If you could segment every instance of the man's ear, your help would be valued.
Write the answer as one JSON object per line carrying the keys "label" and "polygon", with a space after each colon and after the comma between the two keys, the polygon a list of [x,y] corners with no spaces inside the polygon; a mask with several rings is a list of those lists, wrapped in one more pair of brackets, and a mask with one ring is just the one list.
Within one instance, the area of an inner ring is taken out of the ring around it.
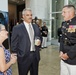
{"label": "man's ear", "polygon": [[24,15],[22,15],[22,18],[24,18]]}

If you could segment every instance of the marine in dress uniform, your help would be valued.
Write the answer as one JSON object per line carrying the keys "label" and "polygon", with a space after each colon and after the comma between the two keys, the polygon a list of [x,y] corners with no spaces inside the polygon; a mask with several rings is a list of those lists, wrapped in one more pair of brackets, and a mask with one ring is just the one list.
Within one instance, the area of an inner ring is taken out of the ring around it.
{"label": "marine in dress uniform", "polygon": [[60,49],[63,53],[68,53],[66,54],[70,57],[66,60],[63,61],[65,62],[72,65],[76,65],[76,17],[74,17],[74,18],[66,22],[63,22],[62,25],[62,30],[61,28],[62,32],[61,42]]}
{"label": "marine in dress uniform", "polygon": [[60,67],[60,75],[76,75],[76,20],[75,11],[75,7],[72,5],[65,5],[62,10],[62,15],[64,19],[64,22],[62,22],[61,31],[62,31],[62,35],[60,39],[60,56],[61,60]]}

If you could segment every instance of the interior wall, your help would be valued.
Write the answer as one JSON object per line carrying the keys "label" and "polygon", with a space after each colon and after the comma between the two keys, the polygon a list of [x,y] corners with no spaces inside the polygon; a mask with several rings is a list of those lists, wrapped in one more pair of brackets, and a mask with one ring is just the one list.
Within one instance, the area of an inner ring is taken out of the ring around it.
{"label": "interior wall", "polygon": [[8,12],[8,0],[0,0],[0,9],[1,11],[5,11]]}
{"label": "interior wall", "polygon": [[17,20],[20,24],[22,16],[22,12],[25,7],[25,4],[20,4],[22,5],[17,5]]}
{"label": "interior wall", "polygon": [[9,17],[9,20],[15,19],[13,20],[17,19],[17,10],[16,5],[10,4],[8,4]]}

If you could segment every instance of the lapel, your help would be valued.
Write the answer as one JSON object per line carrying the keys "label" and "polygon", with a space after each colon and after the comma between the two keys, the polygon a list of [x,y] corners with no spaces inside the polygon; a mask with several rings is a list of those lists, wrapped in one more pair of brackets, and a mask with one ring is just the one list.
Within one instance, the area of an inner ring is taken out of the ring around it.
{"label": "lapel", "polygon": [[23,22],[22,24],[22,30],[26,36],[28,38],[29,38],[30,41],[29,35],[25,26]]}

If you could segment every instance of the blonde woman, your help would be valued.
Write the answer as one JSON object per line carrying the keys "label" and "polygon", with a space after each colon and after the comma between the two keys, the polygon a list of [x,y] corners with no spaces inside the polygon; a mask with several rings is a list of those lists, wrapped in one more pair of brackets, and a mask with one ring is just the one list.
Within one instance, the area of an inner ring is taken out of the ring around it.
{"label": "blonde woman", "polygon": [[15,63],[17,59],[16,54],[10,54],[9,50],[6,50],[4,46],[2,44],[8,37],[8,32],[6,30],[4,25],[0,24],[0,75],[12,75],[11,65]]}

